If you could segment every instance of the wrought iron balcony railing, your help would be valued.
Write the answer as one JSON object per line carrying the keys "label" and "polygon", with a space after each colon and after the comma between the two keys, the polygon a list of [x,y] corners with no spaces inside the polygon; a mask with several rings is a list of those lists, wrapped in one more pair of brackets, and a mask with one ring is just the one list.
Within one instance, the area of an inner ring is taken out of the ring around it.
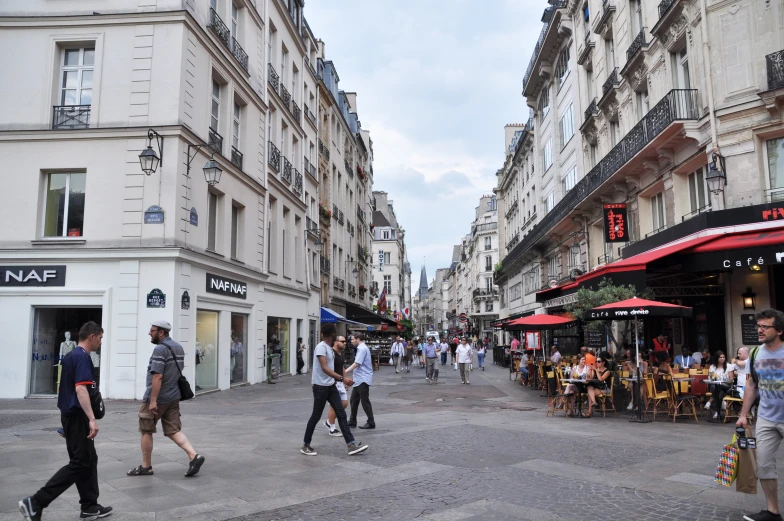
{"label": "wrought iron balcony railing", "polygon": [[283,155],[283,169],[281,173],[281,180],[291,185],[292,179],[292,171],[293,167],[289,160]]}
{"label": "wrought iron balcony railing", "polygon": [[345,289],[345,280],[343,279],[338,279],[339,281],[339,289],[342,291],[346,290]]}
{"label": "wrought iron balcony railing", "polygon": [[280,163],[281,155],[279,149],[270,140],[268,143],[269,147],[268,160],[268,164],[272,167],[279,172],[280,170]]}
{"label": "wrought iron balcony railing", "polygon": [[301,194],[303,190],[303,178],[301,173],[296,169],[294,169],[294,191],[299,194]]}
{"label": "wrought iron balcony railing", "polygon": [[344,165],[347,173],[352,179],[354,176],[354,174],[350,164],[348,160],[344,159]]}
{"label": "wrought iron balcony railing", "polygon": [[356,288],[353,284],[349,283],[348,284],[348,294],[353,297],[354,297],[357,295]]}
{"label": "wrought iron balcony railing", "polygon": [[248,72],[248,55],[234,37],[232,37],[229,29],[218,15],[213,8],[210,8],[210,22],[208,26],[228,49],[246,73]]}
{"label": "wrought iron balcony railing", "polygon": [[281,82],[280,87],[280,96],[283,102],[285,107],[289,110],[290,110],[290,106],[289,104],[291,100],[291,96],[290,94],[283,84]]}
{"label": "wrought iron balcony railing", "polygon": [[307,174],[311,176],[314,180],[318,182],[318,179],[315,166],[313,165],[307,157],[304,157],[304,169]]}
{"label": "wrought iron balcony railing", "polygon": [[597,103],[597,99],[595,97],[584,112],[584,122],[586,122],[598,113]]}
{"label": "wrought iron balcony railing", "polygon": [[306,216],[306,232],[313,236],[315,238],[319,238],[319,231],[318,224],[309,217]]}
{"label": "wrought iron balcony railing", "polygon": [[338,213],[339,213],[337,205],[334,202],[333,205],[332,218],[336,220],[338,219]]}
{"label": "wrought iron balcony railing", "polygon": [[330,264],[330,260],[323,255],[320,254],[320,270],[322,274],[324,274],[329,275],[329,274],[331,270]]}
{"label": "wrought iron balcony railing", "polygon": [[213,129],[209,127],[208,132],[208,145],[212,148],[214,152],[222,154],[223,142],[223,137]]}
{"label": "wrought iron balcony railing", "polygon": [[317,120],[315,116],[308,106],[306,104],[304,107],[304,112],[306,117],[314,127],[317,127]]}
{"label": "wrought iron balcony railing", "polygon": [[90,125],[90,121],[91,105],[78,105],[74,106],[53,106],[52,129],[87,129]]}
{"label": "wrought iron balcony railing", "polygon": [[243,169],[243,154],[233,146],[231,148],[231,162],[241,170]]}
{"label": "wrought iron balcony railing", "polygon": [[526,88],[534,71],[534,67],[541,51],[546,36],[550,28],[556,7],[551,5],[550,7],[546,8],[543,14],[542,20],[545,24],[541,31],[538,39],[536,43],[523,80],[523,90],[525,91]]}
{"label": "wrought iron balcony railing", "polygon": [[279,82],[279,77],[271,63],[268,63],[268,82],[273,88],[276,92],[278,90],[280,81]]}
{"label": "wrought iron balcony railing", "polygon": [[507,251],[511,251],[514,247],[519,241],[520,237],[520,232],[518,231],[515,235],[511,237],[511,238],[507,243],[506,247]]}
{"label": "wrought iron balcony railing", "polygon": [[587,59],[595,45],[595,44],[591,38],[590,30],[586,30],[586,32],[583,44],[579,52],[577,61],[578,65],[583,65]]}
{"label": "wrought iron balcony railing", "polygon": [[641,30],[632,42],[630,46],[627,50],[627,62],[632,61],[641,50],[647,43],[645,37],[646,28],[642,28]]}
{"label": "wrought iron balcony railing", "polygon": [[342,210],[339,210],[337,219],[339,224],[344,224],[344,214]]}
{"label": "wrought iron balcony railing", "polygon": [[505,268],[517,259],[520,253],[530,250],[558,223],[566,217],[655,138],[676,121],[698,120],[700,114],[696,90],[677,90],[672,90],[659,101],[588,174],[581,179],[525,236],[509,255],[504,260],[502,266]]}
{"label": "wrought iron balcony railing", "polygon": [[766,59],[768,83],[768,90],[775,90],[780,88],[784,88],[784,50],[783,50],[767,55],[766,54]]}
{"label": "wrought iron balcony railing", "polygon": [[620,83],[618,76],[618,67],[614,68],[605,81],[602,87],[603,96],[606,96],[609,91]]}
{"label": "wrought iron balcony railing", "polygon": [[779,202],[784,201],[784,187],[775,188],[766,190],[766,202]]}
{"label": "wrought iron balcony railing", "polygon": [[682,216],[682,222],[684,222],[702,213],[708,212],[711,211],[711,205],[710,203],[696,210]]}
{"label": "wrought iron balcony railing", "polygon": [[355,228],[349,220],[346,221],[347,228],[349,232],[352,237],[355,235]]}
{"label": "wrought iron balcony railing", "polygon": [[339,289],[340,283],[339,283],[340,281],[339,277],[333,275],[333,288],[335,289]]}
{"label": "wrought iron balcony railing", "polygon": [[494,223],[486,223],[477,225],[473,227],[472,231],[472,235],[476,235],[478,233],[490,231],[498,229],[498,223],[492,222]]}
{"label": "wrought iron balcony railing", "polygon": [[605,26],[609,20],[611,15],[616,9],[615,4],[613,0],[603,0],[602,4],[603,8],[601,15],[597,24],[594,31],[598,34],[601,33]]}
{"label": "wrought iron balcony railing", "polygon": [[246,72],[248,72],[248,55],[236,40],[236,39],[232,37],[232,41],[231,48],[232,53],[235,58]]}
{"label": "wrought iron balcony railing", "polygon": [[325,157],[325,159],[329,160],[330,156],[329,148],[328,147],[324,145],[324,144],[319,137],[318,141],[319,153]]}
{"label": "wrought iron balcony railing", "polygon": [[294,118],[298,125],[301,125],[301,111],[296,103],[292,98],[292,104],[291,106],[292,114]]}
{"label": "wrought iron balcony railing", "polygon": [[362,221],[362,222],[366,222],[366,218],[365,213],[361,208],[359,204],[357,204],[357,215],[358,219]]}
{"label": "wrought iron balcony railing", "polygon": [[662,0],[659,4],[658,8],[659,16],[660,20],[664,16],[676,1],[677,0]]}

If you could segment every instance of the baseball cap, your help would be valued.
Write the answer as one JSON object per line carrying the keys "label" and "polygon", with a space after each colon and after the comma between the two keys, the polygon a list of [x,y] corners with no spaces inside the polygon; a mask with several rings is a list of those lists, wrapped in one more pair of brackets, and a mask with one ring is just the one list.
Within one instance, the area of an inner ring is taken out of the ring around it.
{"label": "baseball cap", "polygon": [[151,325],[163,330],[168,331],[170,331],[172,328],[171,324],[168,321],[164,320],[158,320],[151,322]]}

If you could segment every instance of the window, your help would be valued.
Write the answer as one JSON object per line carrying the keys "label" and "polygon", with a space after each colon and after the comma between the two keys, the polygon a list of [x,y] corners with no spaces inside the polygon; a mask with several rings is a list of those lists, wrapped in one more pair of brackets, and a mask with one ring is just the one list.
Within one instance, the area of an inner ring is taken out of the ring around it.
{"label": "window", "polygon": [[239,151],[240,147],[240,140],[241,118],[241,109],[240,105],[236,102],[234,102],[233,109],[232,132],[232,147]]}
{"label": "window", "polygon": [[594,144],[590,145],[590,160],[591,168],[595,167],[597,163],[598,145]]}
{"label": "window", "polygon": [[546,197],[544,202],[545,204],[545,214],[550,212],[554,207],[555,206],[554,197],[554,192],[550,192]]}
{"label": "window", "polygon": [[47,175],[46,183],[43,237],[79,237],[83,236],[86,177],[86,173],[52,173]]}
{"label": "window", "polygon": [[543,171],[547,172],[552,165],[553,160],[552,159],[552,146],[551,139],[548,139],[543,148],[542,154],[543,164]]}
{"label": "window", "polygon": [[557,83],[557,88],[560,89],[569,73],[569,66],[570,56],[569,47],[567,46],[562,49],[562,50],[559,56],[558,61],[556,67],[555,75]]}
{"label": "window", "polygon": [[492,256],[485,256],[485,271],[492,271]]}
{"label": "window", "polygon": [[685,47],[682,50],[674,54],[674,69],[675,89],[690,89],[689,66],[687,51]]}
{"label": "window", "polygon": [[565,194],[575,186],[576,176],[576,167],[572,167],[566,174],[562,179],[563,193]]}
{"label": "window", "polygon": [[690,202],[690,209],[692,213],[696,212],[703,208],[707,205],[704,172],[702,168],[701,168],[696,171],[688,175],[689,192]]}
{"label": "window", "polygon": [[549,87],[545,86],[542,90],[539,101],[539,111],[541,115],[542,121],[546,117],[549,112],[550,108],[549,95]]}
{"label": "window", "polygon": [[653,231],[657,231],[665,227],[666,225],[665,209],[662,191],[651,198],[652,221]]}
{"label": "window", "polygon": [[389,230],[385,230],[381,233],[383,233],[383,239],[385,240],[389,240],[390,238],[390,232]]}
{"label": "window", "polygon": [[607,75],[609,76],[615,68],[615,64],[614,51],[615,51],[613,38],[605,41],[605,58],[607,66]]}
{"label": "window", "polygon": [[211,104],[211,110],[210,127],[214,132],[218,132],[219,124],[220,102],[221,86],[214,78],[212,81]]}
{"label": "window", "polygon": [[609,126],[611,143],[613,147],[617,145],[620,133],[620,129],[619,122],[615,121],[616,122],[610,122]]}
{"label": "window", "polygon": [[216,250],[216,235],[218,220],[217,212],[218,210],[218,195],[209,191],[208,196],[208,240],[207,249],[214,251]]}
{"label": "window", "polygon": [[490,237],[486,237],[485,236],[484,241],[485,250],[491,250],[492,248],[492,238]]}
{"label": "window", "polygon": [[79,48],[77,49],[64,49],[62,54],[61,71],[61,81],[60,104],[65,106],[86,105],[91,105],[95,50],[94,48]]}
{"label": "window", "polygon": [[522,296],[522,283],[518,283],[512,286],[511,286],[509,290],[510,298],[509,297],[510,302],[516,300],[520,299]]}
{"label": "window", "polygon": [[242,207],[235,203],[233,203],[231,211],[231,259],[238,259],[238,247],[240,239],[241,227]]}
{"label": "window", "polygon": [[772,201],[778,201],[784,199],[784,170],[784,138],[776,138],[778,139],[767,140],[766,145],[769,187],[771,191],[771,197]]}
{"label": "window", "polygon": [[638,115],[640,119],[647,114],[650,108],[649,103],[648,90],[636,93],[636,98]]}
{"label": "window", "polygon": [[492,277],[485,277],[485,288],[487,292],[492,292],[493,288],[493,281]]}
{"label": "window", "polygon": [[642,29],[642,0],[630,0],[630,6],[632,29],[633,35],[636,36]]}
{"label": "window", "polygon": [[579,267],[581,263],[580,262],[581,251],[579,243],[576,243],[570,247],[569,254],[569,268]]}
{"label": "window", "polygon": [[493,310],[493,301],[486,301],[485,305],[486,307],[486,312],[492,312]]}
{"label": "window", "polygon": [[573,113],[573,107],[571,103],[567,108],[565,112],[560,121],[560,134],[562,146],[564,148],[574,134]]}
{"label": "window", "polygon": [[238,9],[236,5],[232,1],[231,8],[231,35],[233,39],[239,41],[238,28],[239,24],[238,23],[239,18]]}
{"label": "window", "polygon": [[384,275],[383,284],[383,289],[385,290],[387,294],[391,294],[391,275]]}
{"label": "window", "polygon": [[386,265],[390,265],[391,263],[391,252],[384,252],[384,264]]}
{"label": "window", "polygon": [[559,278],[559,272],[557,262],[557,258],[554,254],[552,257],[548,258],[548,278],[552,278],[557,279]]}
{"label": "window", "polygon": [[530,270],[524,274],[525,294],[529,294],[538,290],[540,286],[541,282],[539,273],[540,269],[538,265]]}

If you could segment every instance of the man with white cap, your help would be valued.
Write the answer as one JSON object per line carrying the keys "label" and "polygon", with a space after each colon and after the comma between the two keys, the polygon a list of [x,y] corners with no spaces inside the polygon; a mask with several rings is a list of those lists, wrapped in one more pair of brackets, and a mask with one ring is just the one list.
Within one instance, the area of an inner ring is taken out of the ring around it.
{"label": "man with white cap", "polygon": [[154,347],[148,367],[146,381],[146,389],[138,415],[141,438],[142,464],[127,472],[129,476],[153,475],[151,459],[153,446],[153,433],[157,432],[156,423],[161,420],[164,435],[173,441],[186,452],[189,458],[189,465],[184,477],[190,477],[198,473],[205,459],[194,450],[181,428],[182,428],[179,409],[180,395],[178,380],[184,367],[185,352],[181,345],[170,337],[171,324],[164,320],[157,320],[151,323],[149,334]]}

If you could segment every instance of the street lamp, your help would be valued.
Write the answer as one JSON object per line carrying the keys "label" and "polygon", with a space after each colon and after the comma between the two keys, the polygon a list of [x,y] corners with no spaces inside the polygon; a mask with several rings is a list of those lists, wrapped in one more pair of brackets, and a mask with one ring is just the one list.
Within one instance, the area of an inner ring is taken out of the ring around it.
{"label": "street lamp", "polygon": [[[152,129],[148,129],[148,144],[146,149],[140,153],[139,158],[141,168],[146,175],[150,175],[156,171],[158,166],[162,165],[163,157],[163,136],[162,136]],[[153,138],[155,138],[159,154],[156,154],[155,150],[151,147]]]}
{"label": "street lamp", "polygon": [[712,156],[712,160],[708,167],[708,171],[706,177],[706,181],[709,189],[715,196],[722,192],[726,183],[726,175],[725,158],[719,154],[714,152]]}
{"label": "street lamp", "polygon": [[209,186],[213,186],[219,183],[222,171],[217,162],[212,155],[203,168],[204,173],[206,182]]}
{"label": "street lamp", "polygon": [[746,291],[740,296],[743,298],[743,302],[744,310],[751,310],[755,309],[755,298],[756,296],[751,287],[748,287]]}

